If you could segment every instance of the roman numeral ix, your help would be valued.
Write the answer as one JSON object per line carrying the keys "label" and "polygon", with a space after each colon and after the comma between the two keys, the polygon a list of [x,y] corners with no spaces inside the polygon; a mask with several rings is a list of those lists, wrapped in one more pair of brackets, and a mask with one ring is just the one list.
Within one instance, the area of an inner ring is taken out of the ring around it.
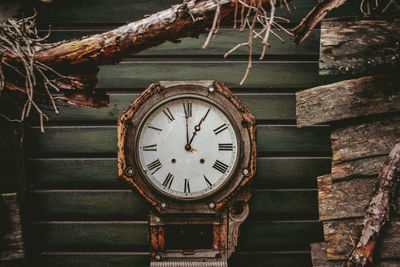
{"label": "roman numeral ix", "polygon": [[216,135],[217,135],[227,129],[228,129],[228,128],[225,123],[215,129],[213,130],[215,134]]}
{"label": "roman numeral ix", "polygon": [[216,161],[212,167],[221,172],[221,173],[225,173],[227,171],[228,167],[229,166],[224,163],[218,160],[216,160]]}
{"label": "roman numeral ix", "polygon": [[168,173],[168,174],[164,181],[162,185],[166,187],[171,188],[171,186],[175,176],[170,173]]}
{"label": "roman numeral ix", "polygon": [[167,106],[167,108],[163,110],[163,112],[167,117],[170,122],[171,122],[175,119],[171,112],[169,108]]}
{"label": "roman numeral ix", "polygon": [[218,143],[219,151],[233,151],[233,144],[231,143],[220,143],[219,145]]}
{"label": "roman numeral ix", "polygon": [[148,170],[150,171],[155,170],[151,173],[152,175],[159,170],[162,166],[161,161],[160,163],[159,159],[156,160],[148,164],[147,165]]}

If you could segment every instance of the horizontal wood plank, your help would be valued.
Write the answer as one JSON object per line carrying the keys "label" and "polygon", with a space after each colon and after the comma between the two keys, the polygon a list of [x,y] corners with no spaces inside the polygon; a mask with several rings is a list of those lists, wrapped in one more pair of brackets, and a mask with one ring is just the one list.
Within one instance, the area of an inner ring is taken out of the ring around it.
{"label": "horizontal wood plank", "polygon": [[[333,183],[331,175],[326,175],[324,176],[318,177],[318,192],[319,212],[320,220],[325,220],[360,217],[365,215],[365,209],[368,205],[372,196],[376,184],[377,178],[355,178],[348,180]],[[396,203],[399,203],[400,199],[398,198]],[[400,213],[397,209],[395,212]]]}
{"label": "horizontal wood plank", "polygon": [[[207,61],[203,60],[193,61],[182,60],[176,61],[142,61],[130,59],[124,61],[117,65],[101,66],[99,74],[99,87],[104,89],[121,88],[136,88],[143,89],[147,87],[150,83],[162,80],[217,80],[223,82],[229,87],[238,87],[247,67],[248,61],[231,61],[227,60],[215,61]],[[318,76],[318,63],[313,61],[254,61],[252,69],[243,87],[246,88],[295,88],[300,89],[313,87],[337,81],[338,78]]]}
{"label": "horizontal wood plank", "polygon": [[[161,45],[143,51],[131,57],[169,57],[196,56],[221,57],[234,46],[241,42],[246,42],[248,38],[248,31],[241,32],[231,29],[221,29],[218,37],[211,41],[207,49],[200,49],[204,43],[206,38],[205,34],[199,36],[199,38],[184,38],[178,43],[167,42]],[[272,37],[269,42],[270,46],[267,50],[265,57],[266,60],[271,56],[279,56],[299,58],[306,57],[318,57],[319,45],[319,30],[313,30],[310,35],[300,46],[296,46],[292,38],[282,35],[287,42],[284,44],[276,38]],[[73,39],[103,32],[108,29],[90,30],[84,30],[77,28],[78,29],[52,30],[49,40],[51,42]],[[234,56],[248,56],[248,48],[242,47],[235,51]],[[261,42],[253,42],[254,55],[260,54],[262,47]],[[41,31],[41,35],[45,35],[48,31]]]}
{"label": "horizontal wood plank", "polygon": [[[122,266],[141,267],[149,265],[150,257],[149,253],[144,252],[140,253],[130,252],[99,253],[91,252],[82,253],[66,252],[45,252],[37,261],[37,265],[43,266],[72,267],[85,267],[89,266],[104,267]],[[251,262],[252,267],[262,267],[266,264],[269,266],[291,266],[295,265],[300,266],[308,266],[310,263],[310,254],[306,252],[272,252],[268,253],[262,252],[244,252],[240,253],[234,253],[229,262],[229,266],[236,267],[243,266],[250,262]]]}
{"label": "horizontal wood plank", "polygon": [[332,167],[332,179],[334,182],[349,179],[356,177],[360,177],[361,178],[365,177],[378,176],[381,166],[387,158],[387,154],[383,156],[378,156],[359,159],[341,163],[333,164]]}
{"label": "horizontal wood plank", "polygon": [[297,125],[300,127],[352,118],[355,118],[369,115],[380,114],[391,112],[400,111],[400,84],[394,80],[383,75],[377,75],[342,81],[335,83],[305,90],[296,94],[296,103]]}
{"label": "horizontal wood plank", "polygon": [[344,19],[339,18],[324,20],[321,25],[321,40],[320,63],[320,74],[324,75],[341,74],[345,73],[358,74],[369,71],[373,71],[386,66],[394,67],[399,64],[396,59],[398,56],[398,41],[400,38],[399,26],[400,28],[400,19],[390,19],[386,20],[380,19],[361,19],[358,17]]}
{"label": "horizontal wood plank", "polygon": [[[28,160],[28,182],[30,187],[36,189],[122,189],[127,188],[127,185],[118,179],[116,158],[52,158],[40,158]],[[291,188],[295,189],[304,188],[316,188],[316,177],[328,172],[330,168],[330,158],[294,158],[262,157],[257,159],[257,169],[254,187],[258,189],[267,188]]]}
{"label": "horizontal wood plank", "polygon": [[379,119],[372,121],[355,123],[351,126],[347,126],[333,130],[331,134],[332,149],[333,155],[333,163],[336,164],[336,163],[374,156],[379,156],[388,154],[400,137],[400,116],[396,115],[397,116],[388,116],[383,119]]}
{"label": "horizontal wood plank", "polygon": [[[362,229],[362,218],[355,219],[335,220],[324,222],[324,234],[327,245],[327,256],[328,260],[347,260],[348,256],[352,251],[354,247],[354,243]],[[375,254],[377,258],[384,259],[390,259],[399,258],[400,252],[400,223],[398,219],[389,221],[378,241]]]}
{"label": "horizontal wood plank", "polygon": [[[37,241],[35,245],[38,251],[94,251],[121,252],[131,251],[139,252],[148,250],[147,231],[148,227],[146,222],[113,221],[109,222],[34,222],[32,226],[34,237]],[[319,242],[322,238],[322,227],[321,223],[314,221],[262,221],[258,222],[245,222],[241,228],[241,234],[239,238],[239,243],[238,252],[246,251],[250,251],[309,250],[309,242]]]}
{"label": "horizontal wood plank", "polygon": [[[129,105],[132,102],[140,95],[136,93],[110,93],[110,103],[107,107],[98,109],[90,107],[81,107],[67,104],[63,101],[57,101],[60,113],[59,116],[53,112],[49,112],[48,114],[51,121],[88,121],[92,120],[101,121],[116,121],[118,117]],[[295,120],[295,99],[294,94],[275,94],[237,93],[239,97],[247,107],[251,110],[258,120]]]}
{"label": "horizontal wood plank", "polygon": [[[175,4],[181,4],[180,0],[155,1],[137,0],[133,1],[125,0],[87,0],[83,1],[73,0],[67,1],[53,1],[49,3],[37,2],[36,7],[40,15],[39,20],[41,24],[65,24],[68,22],[81,23],[125,23],[129,21],[137,20],[148,14],[166,9]],[[293,21],[300,21],[312,8],[315,2],[310,0],[304,1],[295,1],[296,10],[292,8],[291,14],[288,14],[286,9],[277,8],[276,16],[283,16]],[[345,15],[346,16],[359,14],[358,4],[354,3],[350,1],[334,12],[331,16]]]}
{"label": "horizontal wood plank", "polygon": [[[90,153],[115,154],[117,151],[117,145],[116,126],[47,126],[45,135],[40,133],[40,128],[34,127],[30,129],[29,139],[29,146],[27,146],[30,152],[30,156],[65,154],[75,153],[73,154]],[[309,152],[328,153],[330,150],[330,145],[328,137],[328,127],[310,127],[299,129],[295,126],[285,125],[271,125],[273,126],[259,125],[257,132],[257,143],[258,153],[293,152]]]}
{"label": "horizontal wood plank", "polygon": [[[35,190],[30,193],[29,210],[34,211],[31,215],[35,220],[145,220],[149,211],[146,203],[140,197],[137,193],[134,193],[130,190]],[[251,211],[249,216],[253,219],[277,219],[281,220],[292,219],[317,219],[318,215],[317,210],[317,192],[314,190],[255,190],[250,201]]]}

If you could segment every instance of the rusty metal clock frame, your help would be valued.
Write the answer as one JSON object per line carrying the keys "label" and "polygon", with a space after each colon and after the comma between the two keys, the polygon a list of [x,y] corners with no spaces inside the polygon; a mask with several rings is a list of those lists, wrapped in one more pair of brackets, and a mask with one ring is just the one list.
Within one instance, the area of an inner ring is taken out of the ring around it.
{"label": "rusty metal clock frame", "polygon": [[[202,261],[209,264],[203,266],[227,266],[227,260],[236,247],[240,224],[246,219],[249,211],[247,202],[251,196],[249,185],[254,177],[256,166],[255,118],[250,111],[224,84],[214,81],[188,81],[170,82],[166,81],[152,84],[121,114],[118,120],[118,174],[130,187],[138,192],[149,204],[152,208],[150,215],[150,234],[152,266],[185,266],[185,262],[190,262],[195,266],[202,266]],[[224,111],[230,119],[238,138],[239,158],[231,175],[223,186],[211,194],[194,199],[184,199],[166,195],[157,190],[146,178],[137,160],[137,151],[135,150],[140,126],[145,118],[161,103],[180,96],[205,99]],[[166,229],[172,225],[211,225],[212,233],[212,246],[207,249],[169,249],[166,238]]]}

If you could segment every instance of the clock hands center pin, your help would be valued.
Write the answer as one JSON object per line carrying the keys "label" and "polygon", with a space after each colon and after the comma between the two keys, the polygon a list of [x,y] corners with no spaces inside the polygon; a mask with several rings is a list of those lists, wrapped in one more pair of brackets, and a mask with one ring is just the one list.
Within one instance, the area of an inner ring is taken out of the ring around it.
{"label": "clock hands center pin", "polygon": [[187,147],[190,149],[188,150],[187,148],[187,150],[192,152],[196,150],[192,148],[191,149],[191,144],[194,138],[197,134],[197,132],[201,130],[201,125],[208,115],[210,110],[210,107],[205,114],[201,119],[199,123],[194,127],[194,131],[191,138],[189,142],[185,147],[185,148]]}

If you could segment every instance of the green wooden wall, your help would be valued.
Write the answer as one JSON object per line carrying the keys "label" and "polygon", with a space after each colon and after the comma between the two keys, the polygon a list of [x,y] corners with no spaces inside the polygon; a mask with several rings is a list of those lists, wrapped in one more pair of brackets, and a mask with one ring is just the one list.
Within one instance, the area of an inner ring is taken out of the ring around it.
{"label": "green wooden wall", "polygon": [[[243,49],[227,60],[223,60],[223,54],[236,44],[247,38],[246,33],[240,33],[227,28],[222,29],[217,39],[211,42],[208,50],[201,49],[205,36],[195,39],[185,39],[179,44],[168,43],[145,51],[129,58],[117,65],[100,67],[100,87],[108,91],[111,101],[109,107],[101,109],[70,106],[60,102],[60,116],[52,115],[45,134],[41,134],[38,125],[33,125],[26,131],[27,163],[28,213],[27,252],[33,266],[145,266],[148,262],[147,217],[148,209],[136,193],[131,192],[117,177],[116,119],[125,107],[139,95],[150,83],[161,80],[218,80],[227,84],[255,114],[258,122],[257,142],[258,148],[257,176],[254,186],[250,217],[242,227],[237,253],[232,257],[230,266],[290,266],[311,266],[309,243],[322,241],[322,225],[318,221],[316,177],[329,171],[331,154],[327,125],[297,129],[295,125],[295,91],[332,82],[332,78],[318,77],[319,29],[314,30],[309,38],[298,48],[290,40],[284,45],[274,38],[264,61],[256,61],[247,81],[243,87],[238,86],[246,67],[247,50]],[[51,4],[37,4],[41,26],[44,30],[47,24],[53,24],[52,41],[68,39],[103,31],[181,2],[180,0],[54,0]],[[298,9],[290,15],[280,11],[284,15],[292,19],[291,26],[301,19],[316,1],[312,0],[295,1]],[[357,5],[351,3],[337,11],[347,15],[357,14]]]}

